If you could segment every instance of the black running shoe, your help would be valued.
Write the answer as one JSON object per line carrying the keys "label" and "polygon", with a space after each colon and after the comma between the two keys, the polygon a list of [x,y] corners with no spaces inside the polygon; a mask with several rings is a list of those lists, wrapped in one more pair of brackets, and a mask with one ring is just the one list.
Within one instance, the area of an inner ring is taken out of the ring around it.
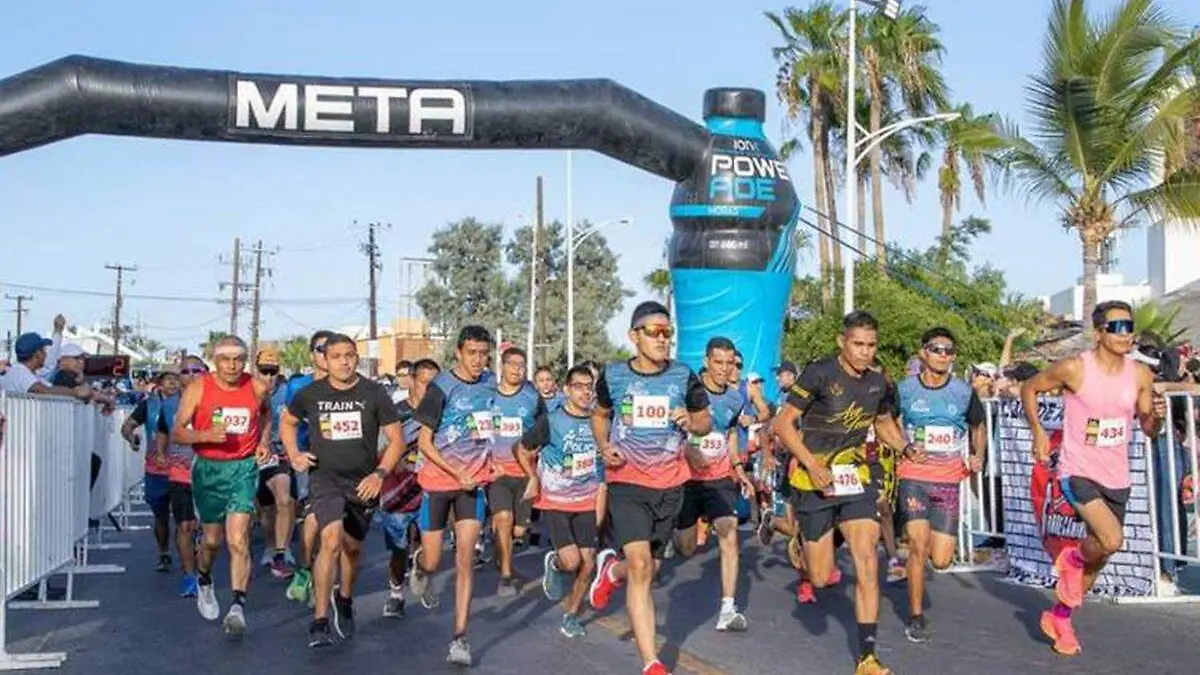
{"label": "black running shoe", "polygon": [[311,648],[319,648],[333,645],[333,638],[328,620],[324,619],[312,621],[308,633],[309,640],[307,645]]}
{"label": "black running shoe", "polygon": [[333,616],[333,626],[339,637],[345,640],[349,640],[354,636],[355,628],[352,599],[342,598],[336,589],[332,595],[332,600],[331,604]]}

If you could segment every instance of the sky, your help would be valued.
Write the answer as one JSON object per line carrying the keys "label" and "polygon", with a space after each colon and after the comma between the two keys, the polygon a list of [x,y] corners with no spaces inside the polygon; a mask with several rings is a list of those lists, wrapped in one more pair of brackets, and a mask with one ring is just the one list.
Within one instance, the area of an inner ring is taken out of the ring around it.
{"label": "sky", "polygon": [[[6,252],[0,261],[0,287],[6,295],[31,294],[25,328],[48,331],[55,313],[83,326],[110,321],[115,275],[105,264],[138,265],[127,277],[126,315],[160,342],[194,348],[211,330],[228,329],[229,307],[216,302],[236,236],[274,251],[264,294],[262,336],[273,338],[366,322],[367,261],[359,249],[369,221],[392,225],[381,233],[380,323],[404,311],[400,258],[426,256],[432,231],[463,216],[504,223],[509,232],[533,213],[535,176],[544,176],[546,219],[566,219],[566,152],[328,149],[89,136],[64,141],[0,159],[0,231]],[[768,91],[767,133],[778,143],[783,134],[782,111],[773,99],[775,65],[769,49],[781,40],[762,12],[787,6],[754,0],[612,0],[599,4],[548,0],[343,3],[287,2],[107,3],[48,1],[0,4],[0,78],[73,53],[135,62],[265,73],[417,79],[499,80],[609,77],[698,122],[704,89],[715,86],[748,86]],[[925,0],[946,47],[944,72],[955,99],[1023,121],[1024,84],[1038,66],[1049,0]],[[661,264],[662,243],[669,233],[670,182],[597,154],[576,151],[573,163],[573,214],[596,222],[628,217],[635,222],[606,230],[627,287],[637,292],[609,327],[615,338],[636,301],[648,295],[641,277]],[[1031,204],[996,187],[983,205],[968,193],[959,217],[978,215],[991,219],[995,231],[976,245],[975,260],[1003,269],[1013,289],[1031,296],[1050,294],[1074,283],[1081,270],[1076,237],[1060,229],[1054,204]],[[941,228],[935,171],[910,205],[891,188],[885,196],[888,237],[903,246],[929,246]],[[1134,231],[1120,239],[1118,268],[1133,282],[1146,278],[1145,231]],[[801,200],[812,203],[811,159],[805,152],[791,161]],[[1186,25],[1200,24],[1200,5],[1191,0],[1164,0],[1163,5]],[[13,302],[5,300],[1,326],[14,328]],[[815,267],[815,254],[800,255],[800,274]],[[1093,8],[1112,7],[1115,0],[1092,0]]]}

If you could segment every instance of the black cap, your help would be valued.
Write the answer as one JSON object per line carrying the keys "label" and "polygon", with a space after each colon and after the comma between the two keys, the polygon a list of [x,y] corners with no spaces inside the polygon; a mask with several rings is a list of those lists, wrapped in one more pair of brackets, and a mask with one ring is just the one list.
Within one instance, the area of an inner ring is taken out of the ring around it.
{"label": "black cap", "polygon": [[630,329],[635,328],[639,326],[646,317],[657,315],[662,315],[670,318],[670,313],[664,305],[656,301],[646,301],[639,304],[633,311],[631,318]]}
{"label": "black cap", "polygon": [[762,123],[765,119],[765,111],[766,99],[764,92],[755,89],[735,88],[713,88],[707,90],[704,95],[703,110],[703,118],[716,117],[722,117],[752,119]]}
{"label": "black cap", "polygon": [[774,369],[775,373],[786,372],[790,373],[794,375],[799,375],[798,370],[794,363],[787,361],[783,361]]}

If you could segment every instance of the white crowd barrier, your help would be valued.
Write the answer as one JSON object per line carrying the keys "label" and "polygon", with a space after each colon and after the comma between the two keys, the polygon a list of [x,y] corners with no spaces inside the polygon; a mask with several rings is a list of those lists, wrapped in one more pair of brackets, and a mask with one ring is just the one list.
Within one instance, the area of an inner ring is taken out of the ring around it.
{"label": "white crowd barrier", "polygon": [[999,401],[992,399],[983,402],[985,412],[986,454],[983,470],[963,480],[959,488],[959,526],[956,562],[947,572],[1007,571],[1007,560],[1003,550],[993,545],[984,548],[980,545],[987,541],[1004,542],[1005,535],[1001,527],[1003,505],[1000,487],[1000,463],[994,442]]}
{"label": "white crowd barrier", "polygon": [[[130,481],[127,464],[134,461],[141,468],[141,456],[133,454],[120,437],[120,423],[127,411],[104,416],[97,409],[66,398],[0,394],[0,579],[6,605],[0,609],[0,671],[59,667],[66,660],[65,652],[18,654],[7,652],[7,614],[9,609],[69,609],[98,607],[98,601],[75,599],[75,574],[124,572],[124,567],[114,565],[88,565],[89,540],[99,532],[89,528],[89,516],[100,515],[122,503]],[[93,451],[103,459],[102,475],[93,494],[89,489]],[[54,574],[67,576],[62,599],[51,599],[48,581]],[[36,601],[14,599],[36,587]]]}

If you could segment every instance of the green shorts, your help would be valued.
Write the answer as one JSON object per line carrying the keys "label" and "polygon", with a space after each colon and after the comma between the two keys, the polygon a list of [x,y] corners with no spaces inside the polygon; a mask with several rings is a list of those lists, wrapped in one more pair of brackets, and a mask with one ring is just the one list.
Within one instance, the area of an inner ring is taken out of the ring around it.
{"label": "green shorts", "polygon": [[255,510],[254,500],[259,486],[259,472],[256,459],[252,456],[241,460],[214,460],[196,457],[192,469],[192,483],[193,495],[199,519],[202,524],[223,524],[228,515],[238,513],[253,514]]}

